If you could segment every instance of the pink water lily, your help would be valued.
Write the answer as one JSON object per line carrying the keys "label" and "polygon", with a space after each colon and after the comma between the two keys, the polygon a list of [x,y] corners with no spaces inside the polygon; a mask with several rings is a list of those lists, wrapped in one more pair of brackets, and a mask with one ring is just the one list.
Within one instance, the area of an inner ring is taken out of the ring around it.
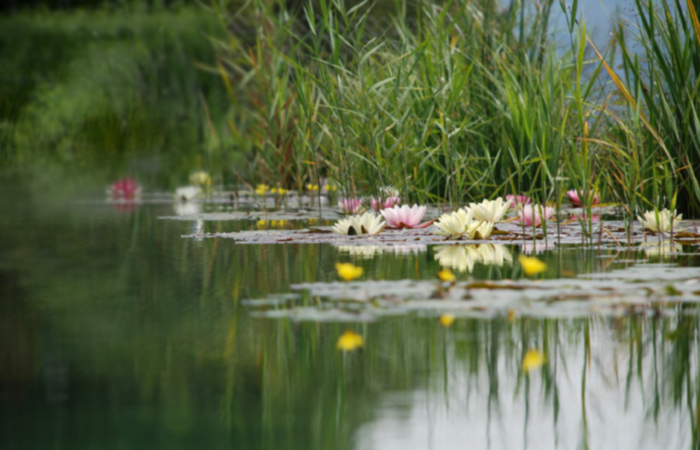
{"label": "pink water lily", "polygon": [[555,211],[555,208],[536,204],[534,205],[523,205],[518,213],[521,223],[527,226],[532,226],[539,227],[542,223],[543,219],[545,221],[551,218]]}
{"label": "pink water lily", "polygon": [[[581,207],[582,205],[582,201],[579,194],[578,190],[570,190],[566,192],[566,193],[569,198],[574,206]],[[592,205],[595,205],[599,203],[599,199],[597,195],[591,190],[588,195],[593,195]]]}
{"label": "pink water lily", "polygon": [[372,197],[370,200],[371,206],[374,210],[379,211],[383,209],[393,208],[394,206],[399,205],[401,201],[399,196],[390,196],[385,199]]}
{"label": "pink water lily", "polygon": [[114,199],[133,200],[140,196],[141,190],[141,186],[134,180],[130,178],[122,178],[113,183],[111,187],[107,191],[108,195]]}
{"label": "pink water lily", "polygon": [[393,208],[386,208],[381,210],[380,213],[383,216],[387,223],[388,227],[400,229],[407,228],[425,228],[434,222],[430,221],[422,224],[420,222],[423,218],[426,212],[426,207],[414,204],[412,207],[405,205],[400,207],[395,205]]}
{"label": "pink water lily", "polygon": [[339,201],[338,206],[344,214],[360,214],[365,211],[365,207],[362,204],[361,200],[354,198],[347,198]]}
{"label": "pink water lily", "polygon": [[511,209],[520,209],[523,205],[527,205],[531,203],[531,199],[527,195],[523,194],[513,195],[515,194],[509,194],[505,197],[507,201],[510,200]]}

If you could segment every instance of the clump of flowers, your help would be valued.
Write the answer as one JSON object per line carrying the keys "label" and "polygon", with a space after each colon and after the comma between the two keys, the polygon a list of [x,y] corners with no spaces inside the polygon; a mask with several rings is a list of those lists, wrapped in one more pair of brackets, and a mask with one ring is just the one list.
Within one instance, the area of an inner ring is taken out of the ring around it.
{"label": "clump of flowers", "polygon": [[370,202],[371,206],[374,210],[379,211],[383,209],[391,208],[401,203],[401,201],[398,190],[392,186],[386,186],[379,189],[379,197],[374,197],[370,198]]}
{"label": "clump of flowers", "polygon": [[362,204],[361,200],[354,198],[347,198],[339,201],[338,206],[341,210],[342,213],[347,214],[359,214],[363,213],[366,209]]}
{"label": "clump of flowers", "polygon": [[468,239],[487,239],[493,231],[494,223],[492,222],[474,219],[474,211],[470,209],[459,209],[458,211],[447,214],[443,214],[434,224],[437,228],[434,233],[444,236],[448,239],[458,239],[465,237]]}
{"label": "clump of flowers", "polygon": [[524,205],[518,212],[521,223],[527,226],[539,227],[545,221],[550,219],[555,212],[555,208],[542,205],[536,204],[534,205]]}
{"label": "clump of flowers", "polygon": [[523,206],[531,203],[531,199],[527,195],[523,194],[516,194],[518,195],[511,194],[506,195],[506,200],[511,202],[509,206],[513,209],[519,209]]}
{"label": "clump of flowers", "polygon": [[[569,198],[574,206],[581,207],[582,205],[582,200],[578,191],[576,190],[570,190],[566,192],[566,193]],[[587,196],[592,196],[592,205],[595,205],[599,203],[599,199],[596,193],[591,190]]]}
{"label": "clump of flowers", "polygon": [[638,220],[641,222],[643,229],[654,232],[669,232],[682,220],[682,215],[677,215],[676,209],[672,212],[666,208],[658,212],[653,210],[644,212],[643,218],[638,216]]}
{"label": "clump of flowers", "polygon": [[265,196],[269,190],[269,186],[265,184],[258,184],[256,188],[255,193],[260,196]]}
{"label": "clump of flowers", "polygon": [[289,190],[279,187],[275,188],[270,189],[270,192],[274,195],[283,196],[289,193]]}
{"label": "clump of flowers", "polygon": [[370,235],[374,235],[379,233],[386,227],[386,223],[381,218],[381,217],[370,212],[359,215],[355,215],[338,221],[332,228],[334,232],[343,235],[359,235],[363,234]]}
{"label": "clump of flowers", "polygon": [[175,198],[180,201],[185,202],[190,201],[196,198],[202,194],[202,190],[196,186],[186,186],[184,187],[177,188],[175,194]]}
{"label": "clump of flowers", "polygon": [[420,223],[426,212],[426,207],[414,204],[412,207],[405,205],[400,207],[398,206],[381,210],[380,213],[383,216],[387,223],[388,227],[397,229],[410,228],[423,228],[431,224],[433,222]]}
{"label": "clump of flowers", "polygon": [[191,174],[189,178],[190,184],[194,186],[197,186],[204,190],[207,190],[211,188],[212,181],[210,176],[207,172],[203,171],[198,171]]}
{"label": "clump of flowers", "polygon": [[142,188],[136,181],[131,178],[122,178],[113,183],[107,190],[107,194],[113,199],[128,200],[132,200],[136,199],[140,196]]}
{"label": "clump of flowers", "polygon": [[463,209],[459,209],[458,211],[441,215],[439,219],[433,224],[438,228],[434,232],[439,235],[444,236],[448,239],[460,239],[465,233],[468,227],[473,221],[473,213],[471,210],[467,211]]}
{"label": "clump of flowers", "polygon": [[506,213],[510,209],[511,200],[504,201],[500,196],[494,200],[485,200],[478,204],[474,203],[470,203],[469,208],[473,211],[474,219],[482,221],[492,222],[494,224],[502,220]]}

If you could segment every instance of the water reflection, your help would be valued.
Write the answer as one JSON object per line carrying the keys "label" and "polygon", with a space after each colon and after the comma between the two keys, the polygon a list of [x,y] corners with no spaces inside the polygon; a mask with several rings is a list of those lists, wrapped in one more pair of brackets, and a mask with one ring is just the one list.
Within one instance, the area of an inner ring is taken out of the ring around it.
{"label": "water reflection", "polygon": [[665,259],[673,257],[674,254],[682,252],[682,244],[665,239],[661,241],[649,241],[641,245],[640,247],[644,252],[647,258],[658,258]]}
{"label": "water reflection", "polygon": [[499,244],[480,244],[476,245],[438,245],[434,247],[435,251],[434,258],[441,266],[463,272],[473,272],[475,264],[480,263],[486,265],[492,265],[501,267],[505,264],[512,265],[512,255],[505,245]]}
{"label": "water reflection", "polygon": [[[290,283],[337,281],[334,265],[340,252],[329,245],[230,245],[230,241],[182,239],[193,223],[156,219],[171,212],[172,205],[141,205],[134,215],[113,214],[107,204],[47,212],[42,206],[16,205],[0,212],[0,369],[0,448],[94,448],[101,445],[131,448],[360,449],[459,447],[468,441],[476,448],[691,448],[697,445],[698,368],[698,306],[682,303],[664,309],[664,315],[636,315],[632,308],[619,318],[593,316],[577,320],[520,318],[470,319],[459,317],[446,329],[434,318],[398,308],[368,324],[322,323],[252,318],[242,301],[290,291]],[[499,277],[475,266],[499,267],[512,264],[511,248],[484,243],[479,246],[441,246],[428,250],[407,246],[360,263],[370,279],[433,279],[445,259],[468,269],[473,264],[472,277]],[[629,263],[611,261],[617,251],[600,251],[562,248],[560,253],[541,256],[548,265],[578,274],[612,270]],[[522,358],[530,347],[547,354],[548,363],[527,377],[522,370]],[[348,326],[363,337],[364,349],[344,354],[335,347]],[[228,231],[233,224],[223,222],[207,222],[212,231]],[[642,251],[621,255],[620,260],[640,260]],[[698,266],[697,257],[683,256],[682,265]],[[318,298],[288,299],[317,306]],[[341,306],[348,316],[357,312],[353,304]],[[260,306],[274,311],[278,304]],[[565,298],[556,305],[566,309]]]}
{"label": "water reflection", "polygon": [[416,255],[427,251],[427,245],[423,244],[406,244],[404,245],[390,244],[388,245],[377,246],[369,245],[338,245],[336,247],[341,254],[345,254],[366,259],[371,259],[378,255],[385,254],[408,255],[414,254]]}

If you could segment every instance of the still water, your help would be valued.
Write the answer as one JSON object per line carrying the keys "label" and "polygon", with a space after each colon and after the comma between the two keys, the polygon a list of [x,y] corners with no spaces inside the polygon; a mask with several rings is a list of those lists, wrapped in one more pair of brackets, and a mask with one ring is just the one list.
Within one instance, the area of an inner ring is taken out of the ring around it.
{"label": "still water", "polygon": [[[50,201],[4,189],[0,209],[0,449],[180,449],[199,448],[274,449],[425,449],[429,448],[554,449],[585,448],[608,449],[653,448],[684,449],[697,447],[699,382],[697,305],[691,301],[662,306],[663,311],[624,309],[615,313],[569,314],[565,301],[546,303],[545,313],[533,315],[487,314],[458,318],[446,328],[428,310],[398,311],[363,321],[309,321],[261,316],[248,300],[289,293],[294,283],[336,281],[335,261],[352,261],[364,267],[367,280],[434,280],[441,264],[434,248],[388,254],[352,255],[329,244],[240,245],[229,239],[182,238],[198,227],[207,232],[251,229],[255,222],[223,221],[196,223],[158,219],[173,214],[173,204],[112,205],[98,200]],[[633,250],[589,249],[572,246],[548,250],[538,255],[551,267],[544,277],[577,276],[641,266],[694,268],[700,265],[696,247],[688,246],[668,258]],[[477,261],[471,270],[455,271],[462,280],[502,280],[516,276],[518,246],[507,247],[516,262],[490,265]],[[364,336],[364,348],[353,352],[339,352],[335,343],[347,328]],[[526,374],[521,363],[528,349],[539,349],[548,359],[543,367]]]}

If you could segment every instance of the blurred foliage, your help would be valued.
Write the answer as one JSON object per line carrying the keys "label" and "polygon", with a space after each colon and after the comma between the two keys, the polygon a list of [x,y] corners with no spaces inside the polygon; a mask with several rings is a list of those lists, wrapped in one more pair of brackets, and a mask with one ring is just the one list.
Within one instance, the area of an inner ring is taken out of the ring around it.
{"label": "blurred foliage", "polygon": [[88,168],[105,171],[112,177],[127,171],[139,173],[155,184],[169,187],[178,182],[171,180],[173,173],[184,179],[193,168],[222,168],[232,155],[222,156],[211,143],[210,134],[227,105],[220,80],[196,66],[211,63],[215,56],[209,39],[221,32],[214,18],[200,7],[156,8],[151,9],[122,7],[64,12],[26,12],[0,17],[0,123],[1,160],[8,166],[38,165],[46,161],[81,170]]}

